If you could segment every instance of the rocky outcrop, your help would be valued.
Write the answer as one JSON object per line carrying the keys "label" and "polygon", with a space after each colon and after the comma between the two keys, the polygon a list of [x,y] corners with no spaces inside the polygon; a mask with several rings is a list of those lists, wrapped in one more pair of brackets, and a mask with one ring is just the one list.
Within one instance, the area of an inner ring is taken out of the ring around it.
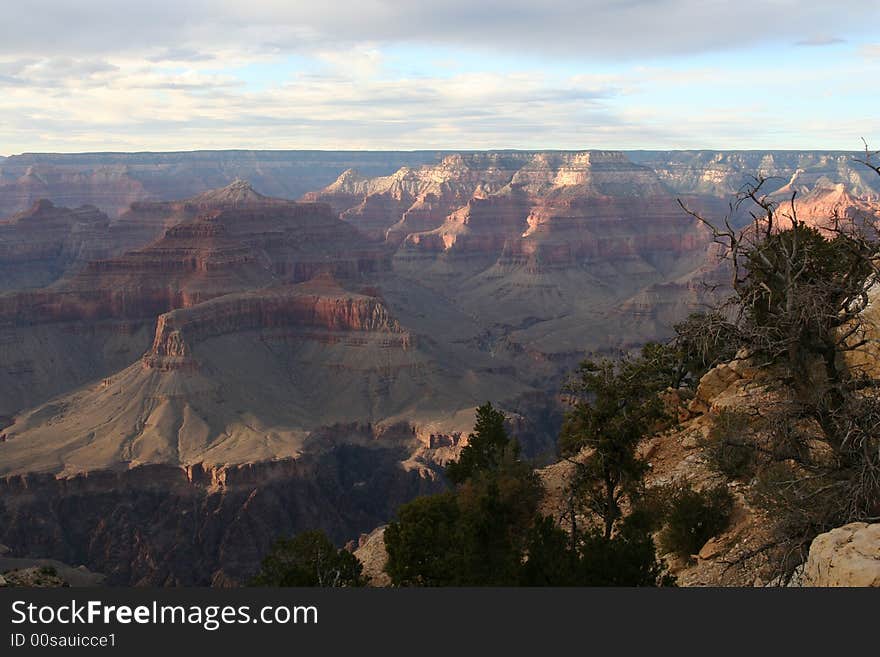
{"label": "rocky outcrop", "polygon": [[[350,168],[360,173],[347,175],[354,183],[339,192],[353,197],[333,207],[338,211],[359,204],[368,185],[357,180],[388,177],[403,167],[417,170],[423,165],[436,165],[445,154],[438,152],[199,151],[168,153],[22,154],[0,160],[0,218],[25,209],[41,197],[66,206],[95,205],[112,216],[125,211],[132,202],[189,198],[207,190],[223,187],[238,178],[252,181],[263,194],[294,199],[330,184]],[[813,186],[822,176],[834,182],[853,180],[858,196],[879,191],[875,180],[852,161],[856,153],[801,151],[734,152],[712,151],[634,151],[624,153],[629,162],[649,167],[677,194],[709,194],[722,197],[736,192],[749,176],[758,172],[780,177],[779,186],[797,174],[801,185]],[[548,160],[567,153],[540,153]],[[510,153],[529,156],[535,153]]]}
{"label": "rocky outcrop", "polygon": [[876,196],[880,191],[877,176],[854,160],[865,154],[853,152],[800,151],[637,151],[626,153],[632,161],[651,168],[665,184],[679,194],[708,194],[718,196],[730,196],[738,191],[757,174],[770,178],[764,189],[769,193],[790,184],[793,178],[800,192],[811,188],[821,181],[848,182],[857,196]]}
{"label": "rocky outcrop", "polygon": [[341,212],[343,218],[362,228],[367,235],[378,236],[384,227],[386,240],[398,244],[409,235],[434,230],[444,222],[447,216],[473,199],[485,198],[514,189],[535,197],[542,197],[563,188],[569,197],[592,196],[657,196],[665,193],[663,186],[649,169],[635,165],[621,152],[588,151],[580,153],[489,152],[448,155],[438,165],[426,165],[416,170],[404,168],[393,175],[370,180],[352,171],[346,171],[333,184],[307,198],[327,201]]}
{"label": "rocky outcrop", "polygon": [[245,183],[236,183],[231,187],[179,204],[169,204],[164,222],[183,220],[165,229],[163,237],[152,244],[117,257],[90,261],[79,271],[47,289],[0,298],[0,320],[39,322],[110,319],[142,319],[178,308],[192,306],[215,297],[286,281],[303,281],[325,271],[343,277],[357,277],[363,273],[381,271],[390,268],[390,253],[384,247],[362,243],[355,230],[332,215],[328,206],[267,199],[256,194]]}
{"label": "rocky outcrop", "polygon": [[231,294],[188,308],[165,313],[159,317],[153,347],[143,360],[147,366],[161,369],[194,367],[195,363],[192,359],[193,345],[208,338],[255,330],[298,329],[306,333],[331,335],[342,332],[386,333],[385,344],[405,349],[411,345],[411,338],[389,314],[379,298],[345,292],[332,278],[325,277],[303,285],[269,289],[241,294]]}
{"label": "rocky outcrop", "polygon": [[[432,465],[454,458],[473,422],[473,407],[491,398],[516,418],[531,454],[546,452],[558,426],[558,406],[551,393],[584,352],[628,348],[662,336],[698,300],[699,277],[711,269],[707,234],[675,204],[679,189],[702,188],[700,182],[675,181],[625,154],[602,151],[577,153],[467,153],[359,174],[350,171],[303,203],[274,198],[271,187],[239,181],[212,191],[191,188],[176,201],[140,200],[84,243],[115,249],[68,270],[49,286],[0,295],[0,470],[13,485],[0,499],[0,539],[27,553],[53,556],[106,571],[115,582],[223,584],[243,580],[276,533],[324,526],[341,542],[386,521],[395,504],[414,491],[433,487]],[[651,441],[652,484],[683,481],[710,482],[712,475],[700,457],[700,439],[715,412],[752,394],[748,373],[731,368],[736,377],[716,370],[705,382],[697,406],[680,409],[684,429]],[[679,565],[682,582],[711,582],[730,552],[748,550],[755,520],[738,496],[743,521],[701,552],[701,562]],[[686,198],[688,205],[712,214],[727,202],[707,192]],[[730,582],[752,583],[756,569],[731,573]],[[154,182],[167,181],[164,159],[156,165]],[[767,170],[784,171],[789,164],[766,161]],[[399,436],[389,443],[388,427],[402,427]],[[222,175],[240,176],[231,164]]]}
{"label": "rocky outcrop", "polygon": [[388,557],[384,540],[385,525],[367,534],[362,534],[359,538],[353,552],[355,556],[361,563],[363,568],[362,575],[369,586],[378,587],[385,587],[390,586],[391,580],[385,569]]}
{"label": "rocky outcrop", "polygon": [[[647,339],[662,339],[681,316],[675,312],[699,305],[698,288],[682,279],[705,263],[711,252],[709,233],[687,214],[651,170],[634,164],[619,152],[586,152],[547,154],[498,154],[497,162],[486,157],[445,158],[445,177],[454,166],[461,168],[457,180],[469,180],[463,173],[478,165],[488,167],[485,175],[496,184],[475,189],[466,203],[451,212],[436,229],[409,231],[394,257],[395,270],[410,279],[450,296],[466,312],[485,322],[507,327],[510,348],[537,351],[541,359],[572,358],[577,333],[592,335],[591,349],[626,349]],[[410,208],[388,234],[422,227],[413,218],[428,207],[435,207],[440,197],[434,194]],[[663,312],[651,315],[655,294],[646,291],[641,301],[629,300],[650,288],[663,285]],[[686,199],[689,205],[707,213],[721,208],[717,200],[702,198]],[[645,312],[636,303],[649,305]]]}
{"label": "rocky outcrop", "polygon": [[[796,572],[792,581],[782,580],[776,575],[782,556],[772,553],[773,540],[765,510],[753,506],[758,480],[750,477],[732,480],[718,473],[711,465],[707,450],[713,439],[711,432],[719,416],[725,409],[747,414],[767,407],[782,398],[783,392],[773,384],[772,371],[758,367],[741,353],[736,360],[714,368],[702,377],[693,400],[686,409],[687,400],[678,393],[669,392],[665,399],[671,410],[678,415],[679,423],[670,430],[649,438],[640,445],[639,452],[649,465],[646,481],[648,489],[686,484],[696,489],[725,485],[735,500],[730,524],[724,531],[712,537],[687,560],[670,554],[664,557],[681,586],[774,586],[786,583],[791,586],[880,586],[880,524],[855,522],[819,535],[812,542],[807,560]],[[558,518],[566,513],[567,488],[576,469],[570,462],[563,461],[539,470],[546,493],[542,511]],[[753,432],[760,437],[760,425],[739,430]]]}
{"label": "rocky outcrop", "polygon": [[0,576],[0,587],[37,588],[59,588],[69,586],[67,582],[57,574],[57,571],[50,567],[32,567],[28,568],[16,569],[6,572]]}
{"label": "rocky outcrop", "polygon": [[37,588],[72,587],[92,587],[101,585],[104,581],[103,575],[92,572],[82,565],[74,567],[56,560],[50,559],[18,558],[0,554],[0,586]]}
{"label": "rocky outcrop", "polygon": [[[687,486],[696,490],[725,486],[734,500],[730,522],[726,529],[711,538],[692,555],[684,558],[673,554],[660,554],[680,586],[765,586],[772,580],[776,563],[767,556],[768,526],[765,516],[750,504],[749,481],[729,481],[712,467],[705,451],[714,422],[722,408],[736,407],[737,411],[768,404],[766,384],[746,358],[710,371],[701,381],[697,395],[702,404],[696,409],[687,407],[689,395],[670,390],[663,396],[668,412],[679,421],[669,429],[644,439],[637,450],[648,466],[645,481],[648,490],[662,491],[670,487]],[[544,485],[545,493],[541,511],[558,519],[568,514],[567,497],[570,484],[578,469],[571,461],[560,461],[537,471]],[[586,516],[578,522],[590,522]]]}
{"label": "rocky outcrop", "polygon": [[869,524],[861,522],[848,524],[817,536],[812,542],[800,581],[801,586],[828,587],[880,587],[880,524]]}
{"label": "rocky outcrop", "polygon": [[134,202],[149,196],[142,182],[132,177],[129,169],[125,166],[110,164],[107,157],[84,167],[72,163],[66,166],[60,161],[71,160],[70,156],[56,155],[39,156],[13,156],[5,159],[0,167],[0,217],[8,216],[26,209],[40,199],[48,199],[59,205],[70,206],[95,206],[112,215]]}
{"label": "rocky outcrop", "polygon": [[251,206],[274,207],[297,206],[289,201],[267,197],[255,191],[248,181],[237,179],[225,187],[206,191],[192,198],[176,201],[142,201],[133,203],[117,218],[110,225],[110,240],[122,251],[134,249],[144,246],[162,237],[170,229],[181,224],[194,222],[202,216],[223,210],[243,210]]}
{"label": "rocky outcrop", "polygon": [[115,245],[107,237],[109,218],[94,207],[85,206],[75,209],[58,207],[46,200],[38,200],[27,210],[5,221],[0,221],[0,292],[28,288],[38,288],[50,284],[67,273],[85,265],[91,259],[105,257],[115,252]]}
{"label": "rocky outcrop", "polygon": [[17,553],[82,564],[106,574],[108,585],[241,585],[254,575],[264,554],[278,537],[320,527],[341,544],[386,520],[396,507],[415,496],[438,491],[439,482],[421,472],[402,468],[400,461],[407,451],[397,444],[362,447],[341,444],[298,459],[227,467],[198,467],[147,466],[120,472],[98,471],[67,479],[31,475],[1,479],[0,538]]}
{"label": "rocky outcrop", "polygon": [[[867,221],[876,220],[880,215],[880,194],[875,197],[856,195],[852,186],[842,183],[832,184],[828,179],[824,179],[795,198],[794,210],[798,220],[821,230],[833,228],[836,224],[846,230],[851,224],[860,225]],[[780,212],[784,226],[791,225],[787,218],[792,212],[789,199],[781,203]],[[787,186],[776,197],[781,197],[791,189]]]}
{"label": "rocky outcrop", "polygon": [[414,233],[406,238],[407,248],[427,253],[453,253],[457,255],[479,254],[494,260],[499,257],[509,242],[518,240],[527,229],[530,204],[529,195],[521,187],[514,187],[507,193],[484,197],[476,197],[469,200],[466,205],[449,215],[441,226],[433,231]]}
{"label": "rocky outcrop", "polygon": [[[4,230],[19,231],[35,222],[59,258],[68,252],[62,228],[75,216],[72,234],[80,235],[90,246],[76,252],[83,257],[109,242],[115,245],[142,240],[122,224],[163,233],[155,243],[119,255],[99,250],[100,259],[69,266],[66,274],[49,286],[30,290],[12,275],[7,279],[17,290],[0,295],[0,414],[10,416],[72,390],[89,381],[100,381],[141,359],[154,337],[145,338],[145,328],[155,329],[157,316],[175,309],[191,308],[211,299],[309,279],[325,273],[350,281],[355,290],[363,286],[362,277],[384,273],[391,267],[388,248],[364,241],[354,228],[338,219],[326,205],[285,201],[261,196],[241,180],[228,187],[186,201],[136,204],[125,218],[107,228],[107,218],[96,211],[65,211],[43,202],[8,226],[0,223],[0,236]],[[44,260],[34,260],[34,271],[43,276],[54,275]],[[100,230],[84,231],[82,214],[95,217]],[[23,248],[9,248],[17,259],[14,273],[30,271],[19,259]],[[314,326],[311,335],[327,339],[332,330],[325,326]]]}
{"label": "rocky outcrop", "polygon": [[734,406],[741,401],[747,387],[754,384],[758,380],[765,379],[761,370],[753,366],[745,354],[741,354],[739,358],[728,363],[722,363],[708,371],[701,377],[694,396],[687,407],[690,412],[703,414],[722,409],[729,406]]}

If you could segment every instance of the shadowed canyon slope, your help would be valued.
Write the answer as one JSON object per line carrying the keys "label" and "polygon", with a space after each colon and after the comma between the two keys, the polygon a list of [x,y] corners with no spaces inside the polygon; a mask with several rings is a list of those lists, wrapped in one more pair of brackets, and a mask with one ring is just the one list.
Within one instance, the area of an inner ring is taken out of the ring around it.
{"label": "shadowed canyon slope", "polygon": [[113,249],[106,236],[109,223],[108,217],[92,206],[84,206],[74,210],[56,206],[50,201],[43,199],[36,202],[28,209],[0,222],[0,291],[42,287],[56,280],[67,272],[84,265],[90,260],[111,254]]}
{"label": "shadowed canyon slope", "polygon": [[[21,156],[0,161],[0,209],[27,207],[0,224],[0,469],[4,494],[0,506],[0,541],[25,554],[85,563],[120,583],[176,584],[241,582],[276,535],[320,525],[340,542],[380,524],[402,500],[441,486],[436,468],[454,455],[473,422],[473,407],[490,399],[504,409],[529,454],[551,450],[559,413],[556,395],[563,376],[586,352],[624,350],[665,334],[704,298],[701,282],[718,270],[708,231],[680,208],[678,199],[707,216],[722,217],[734,190],[754,171],[776,176],[770,190],[782,199],[796,189],[803,217],[876,211],[878,194],[872,178],[860,177],[850,155],[822,153],[626,153],[604,151],[513,153],[217,153],[56,156]],[[51,201],[27,196],[41,190]]]}

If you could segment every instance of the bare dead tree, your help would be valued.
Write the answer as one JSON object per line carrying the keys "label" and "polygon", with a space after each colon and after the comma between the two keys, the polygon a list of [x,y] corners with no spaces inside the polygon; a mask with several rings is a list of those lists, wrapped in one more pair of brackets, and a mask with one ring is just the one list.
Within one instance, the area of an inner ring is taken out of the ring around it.
{"label": "bare dead tree", "polygon": [[865,154],[864,159],[855,159],[855,161],[866,166],[871,169],[880,176],[880,165],[875,164],[877,156],[880,156],[880,151],[870,151],[867,141],[863,138],[862,138]]}
{"label": "bare dead tree", "polygon": [[[880,402],[876,369],[856,367],[847,354],[867,347],[872,340],[865,312],[870,306],[872,290],[880,286],[880,237],[875,216],[836,212],[821,226],[809,226],[798,217],[796,192],[781,203],[765,192],[767,179],[758,176],[743,187],[721,224],[716,224],[680,203],[686,212],[708,228],[730,266],[730,297],[717,309],[720,317],[729,317],[738,337],[758,367],[773,368],[774,376],[790,394],[771,408],[763,409],[764,425],[770,427],[768,443],[755,451],[762,459],[754,498],[775,518],[774,549],[786,574],[803,558],[813,536],[851,520],[875,520],[880,518]],[[731,216],[746,209],[752,221],[738,229]],[[858,160],[880,175],[880,168],[866,145],[864,160]]]}

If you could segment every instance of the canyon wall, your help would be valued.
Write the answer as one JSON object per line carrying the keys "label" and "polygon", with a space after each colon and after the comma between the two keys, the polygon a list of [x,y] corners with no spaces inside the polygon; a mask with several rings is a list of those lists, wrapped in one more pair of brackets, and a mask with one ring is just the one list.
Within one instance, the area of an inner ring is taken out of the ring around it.
{"label": "canyon wall", "polygon": [[[201,467],[145,466],[121,472],[98,471],[63,480],[50,475],[25,475],[0,479],[0,541],[18,555],[38,555],[85,566],[106,575],[108,584],[150,586],[245,585],[276,538],[319,527],[341,544],[388,519],[398,505],[418,495],[439,491],[441,484],[431,473],[405,468],[401,463],[407,452],[405,446],[363,447],[342,444],[299,459],[228,467]],[[366,433],[363,427],[339,428],[338,433]]]}
{"label": "canyon wall", "polygon": [[[587,353],[618,353],[668,335],[672,325],[707,301],[705,282],[721,283],[717,250],[706,227],[682,210],[678,201],[711,219],[723,219],[732,192],[753,172],[776,176],[767,191],[783,201],[796,191],[798,212],[814,226],[829,214],[852,218],[878,211],[877,185],[844,153],[499,152],[457,153],[222,153],[17,156],[0,161],[0,208],[26,209],[0,225],[0,311],[0,541],[23,554],[85,564],[122,584],[233,584],[247,580],[274,537],[318,526],[342,543],[384,522],[402,501],[442,486],[436,469],[457,455],[480,403],[491,400],[510,417],[512,430],[530,456],[552,454],[562,408],[557,392],[568,373]],[[35,193],[55,199],[31,203]]]}
{"label": "canyon wall", "polygon": [[250,180],[263,194],[288,198],[296,198],[330,183],[345,169],[355,167],[367,175],[387,175],[403,165],[416,166],[438,160],[440,154],[434,151],[384,152],[344,151],[191,151],[193,152],[140,153],[21,154],[0,159],[0,217],[11,215],[28,207],[38,199],[47,198],[62,206],[95,205],[113,217],[126,210],[132,202],[148,200],[159,201],[187,198],[207,190],[223,187],[238,178]]}

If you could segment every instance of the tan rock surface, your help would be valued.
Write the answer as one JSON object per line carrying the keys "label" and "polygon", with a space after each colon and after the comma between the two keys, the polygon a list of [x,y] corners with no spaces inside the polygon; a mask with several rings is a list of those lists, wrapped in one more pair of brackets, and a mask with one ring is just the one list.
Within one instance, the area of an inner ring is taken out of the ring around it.
{"label": "tan rock surface", "polygon": [[363,565],[363,575],[367,581],[369,586],[380,587],[390,586],[391,582],[390,578],[384,569],[388,558],[384,540],[385,527],[381,526],[368,534],[360,536],[359,544],[354,554]]}
{"label": "tan rock surface", "polygon": [[880,587],[880,524],[851,523],[819,535],[813,540],[804,569],[801,582],[803,586],[836,587]]}

